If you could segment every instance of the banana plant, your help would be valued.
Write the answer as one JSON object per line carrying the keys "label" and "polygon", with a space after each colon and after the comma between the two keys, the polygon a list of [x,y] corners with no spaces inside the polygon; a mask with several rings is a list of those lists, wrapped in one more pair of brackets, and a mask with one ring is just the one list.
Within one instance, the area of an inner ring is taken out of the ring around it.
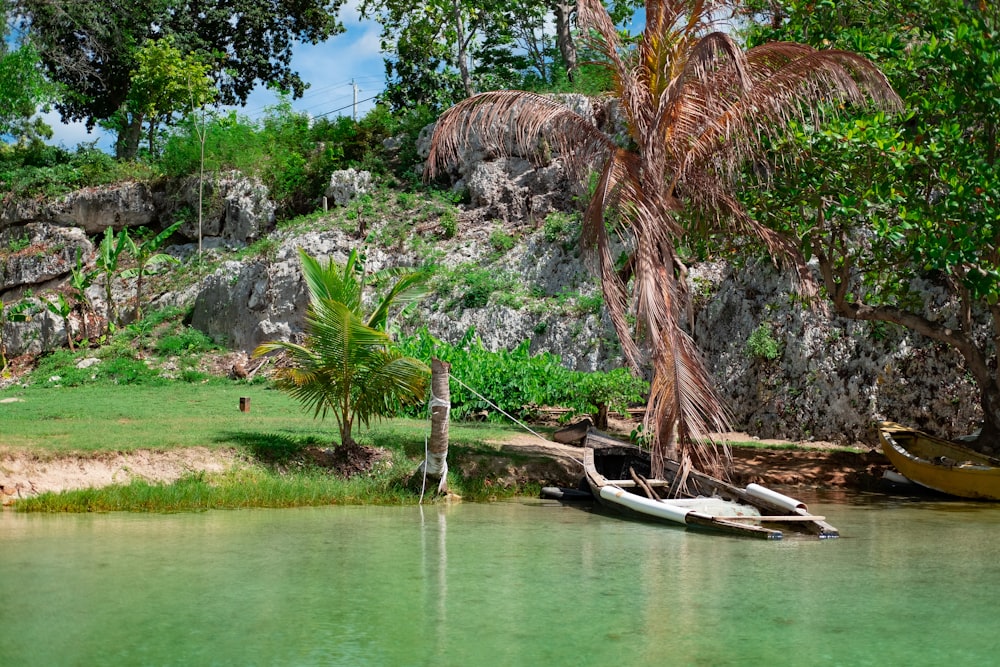
{"label": "banana plant", "polygon": [[142,292],[144,276],[150,275],[150,267],[160,264],[176,264],[180,261],[171,255],[156,252],[180,226],[183,222],[179,221],[165,229],[155,236],[138,243],[127,237],[127,250],[136,262],[136,266],[122,271],[120,275],[124,278],[136,278],[136,290],[134,320],[139,321],[142,317]]}
{"label": "banana plant", "polygon": [[122,255],[128,252],[130,244],[134,245],[128,234],[127,228],[124,228],[115,236],[111,228],[106,228],[104,235],[98,249],[96,264],[98,270],[103,276],[106,303],[107,333],[111,333],[118,320],[118,313],[112,295],[112,284],[114,279],[119,273],[119,265]]}
{"label": "banana plant", "polygon": [[93,311],[93,306],[86,291],[94,282],[101,272],[96,269],[88,270],[82,259],[81,252],[77,248],[76,265],[71,270],[69,285],[74,298],[81,306],[81,334],[84,339],[88,339],[87,322],[88,314]]}

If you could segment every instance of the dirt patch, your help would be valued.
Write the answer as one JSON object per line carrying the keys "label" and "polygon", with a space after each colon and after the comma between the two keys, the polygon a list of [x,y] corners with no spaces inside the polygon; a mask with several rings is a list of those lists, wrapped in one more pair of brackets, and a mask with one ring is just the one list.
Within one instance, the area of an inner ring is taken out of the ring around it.
{"label": "dirt patch", "polygon": [[153,482],[172,482],[189,473],[201,471],[210,472],[222,472],[240,464],[243,460],[235,450],[194,447],[164,451],[141,450],[123,453],[97,453],[92,455],[42,456],[19,450],[0,452],[0,502],[7,505],[20,498],[47,492],[55,492],[127,483],[137,479]]}
{"label": "dirt patch", "polygon": [[798,450],[780,449],[734,448],[733,453],[734,464],[733,481],[741,486],[750,483],[757,483],[769,486],[782,486],[821,489],[837,489],[872,490],[879,488],[884,471],[891,466],[883,454],[874,451],[856,452],[837,450]]}
{"label": "dirt patch", "polygon": [[391,456],[388,450],[357,444],[345,447],[327,448],[310,447],[305,450],[305,457],[315,465],[328,469],[339,477],[348,478],[373,471],[380,462],[388,460]]}

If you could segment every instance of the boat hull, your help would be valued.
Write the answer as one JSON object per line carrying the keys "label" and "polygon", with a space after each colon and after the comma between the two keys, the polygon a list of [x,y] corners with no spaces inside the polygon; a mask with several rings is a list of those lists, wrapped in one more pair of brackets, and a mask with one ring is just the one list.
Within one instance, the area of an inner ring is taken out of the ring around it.
{"label": "boat hull", "polygon": [[[595,499],[603,506],[634,518],[707,529],[762,539],[774,540],[783,538],[783,531],[763,523],[776,524],[801,533],[813,534],[821,538],[837,537],[840,533],[820,517],[812,516],[804,505],[798,501],[756,485],[741,489],[723,481],[689,470],[680,473],[673,461],[667,463],[668,480],[643,479],[642,475],[648,474],[648,455],[633,446],[618,442],[601,435],[589,434],[585,442],[584,467],[587,482]],[[672,495],[679,476],[696,487],[696,493],[678,497]],[[651,487],[653,494],[640,495],[641,486]]]}
{"label": "boat hull", "polygon": [[899,473],[919,485],[946,494],[969,499],[1000,501],[1000,461],[956,444],[891,422],[884,422],[879,425],[879,433],[883,452]]}

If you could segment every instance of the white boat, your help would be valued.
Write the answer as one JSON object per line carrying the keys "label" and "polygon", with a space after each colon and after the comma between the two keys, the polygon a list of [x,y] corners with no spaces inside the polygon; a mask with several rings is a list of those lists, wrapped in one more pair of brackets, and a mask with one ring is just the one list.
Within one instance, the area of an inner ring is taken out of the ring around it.
{"label": "white boat", "polygon": [[681,471],[681,465],[668,460],[666,479],[647,479],[642,475],[649,470],[649,455],[637,447],[592,432],[585,437],[584,462],[586,481],[595,499],[604,506],[637,518],[708,529],[764,539],[782,539],[785,530],[814,535],[820,538],[839,537],[839,531],[825,521],[825,517],[810,514],[805,503],[757,484],[751,484],[741,488],[692,470]]}

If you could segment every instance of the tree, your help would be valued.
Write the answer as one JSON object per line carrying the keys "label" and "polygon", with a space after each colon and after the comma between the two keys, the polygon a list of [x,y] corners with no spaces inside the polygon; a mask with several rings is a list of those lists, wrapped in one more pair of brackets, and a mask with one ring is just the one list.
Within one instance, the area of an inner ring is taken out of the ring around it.
{"label": "tree", "polygon": [[90,128],[98,121],[117,118],[118,157],[132,158],[133,143],[125,139],[138,135],[137,127],[142,121],[127,109],[138,54],[147,41],[174,36],[176,48],[219,66],[212,74],[221,104],[242,104],[259,81],[301,96],[307,85],[289,66],[294,43],[318,43],[344,30],[336,17],[343,0],[153,0],[131,3],[103,0],[77,2],[66,0],[11,0],[16,14],[23,17],[48,79],[61,85],[67,94],[55,105],[65,121],[85,121]]}
{"label": "tree", "polygon": [[[526,155],[543,136],[561,155],[570,172],[582,178],[591,164],[600,164],[596,190],[585,213],[583,243],[597,258],[606,305],[620,340],[627,365],[638,371],[648,358],[653,370],[644,428],[652,436],[653,474],[661,473],[664,459],[691,456],[699,468],[720,472],[725,452],[702,444],[711,432],[727,428],[726,414],[691,338],[681,329],[684,266],[676,250],[677,241],[685,236],[684,216],[696,217],[704,227],[728,234],[754,235],[798,266],[802,276],[807,273],[801,254],[779,235],[754,221],[732,196],[744,162],[762,154],[766,140],[786,133],[789,119],[806,119],[821,101],[843,104],[876,102],[891,109],[899,102],[883,75],[867,59],[841,50],[819,51],[801,44],[767,43],[743,52],[728,33],[711,30],[722,3],[678,0],[646,3],[646,26],[634,49],[628,50],[604,6],[597,0],[580,0],[577,17],[587,46],[600,55],[615,82],[620,106],[628,121],[630,146],[621,148],[594,126],[553,99],[519,91],[494,91],[469,98],[444,113],[436,126],[428,159],[429,175],[454,160],[472,130],[482,142],[503,155],[510,138],[506,128],[516,128],[512,142]],[[625,262],[618,263],[615,248],[624,248]]]}
{"label": "tree", "polygon": [[175,45],[175,38],[171,35],[158,40],[149,40],[136,52],[136,66],[133,72],[132,84],[125,108],[137,121],[132,127],[138,130],[144,121],[148,124],[148,151],[153,155],[156,130],[159,123],[167,124],[176,112],[193,112],[214,100],[217,94],[210,73],[210,65],[203,62],[197,54],[184,54]]}
{"label": "tree", "polygon": [[[52,134],[48,127],[31,120],[39,106],[52,100],[54,96],[54,88],[45,81],[40,68],[38,54],[30,42],[21,44],[15,50],[9,50],[5,34],[4,39],[0,40],[0,135],[13,135],[19,137]],[[2,2],[0,4],[0,17],[4,17]]]}
{"label": "tree", "polygon": [[292,365],[279,369],[276,385],[297,399],[317,417],[332,412],[337,422],[342,446],[354,445],[352,431],[356,422],[367,426],[373,418],[390,417],[400,405],[418,404],[424,400],[430,372],[424,363],[400,353],[385,330],[391,309],[421,297],[425,276],[418,272],[405,270],[389,271],[375,275],[373,279],[394,279],[388,290],[375,304],[369,315],[364,314],[362,292],[366,283],[359,255],[353,249],[342,268],[330,260],[325,266],[300,249],[303,271],[310,297],[305,324],[306,338],[303,344],[281,341],[262,344],[253,352],[256,357],[278,350],[287,352]]}
{"label": "tree", "polygon": [[[488,85],[492,87],[518,84],[527,77],[550,81],[554,47],[553,38],[545,28],[549,5],[528,0],[433,0],[416,5],[408,0],[364,0],[359,7],[363,17],[376,19],[382,26],[382,49],[385,54],[387,88],[384,96],[395,109],[403,109],[423,105],[436,109],[444,108]],[[560,24],[560,39],[569,39],[570,43],[559,42],[569,56],[574,53],[569,23],[570,17],[565,5],[558,5],[566,24]]]}
{"label": "tree", "polygon": [[[808,11],[795,4],[774,1],[751,31],[751,39],[800,39],[851,46],[877,55],[905,101],[908,112],[900,117],[866,116],[822,129],[804,125],[792,140],[773,148],[797,157],[774,174],[769,192],[748,192],[762,222],[816,259],[829,302],[838,315],[857,320],[896,323],[959,352],[980,393],[984,421],[976,447],[988,453],[1000,452],[1000,381],[997,368],[1000,324],[1000,182],[997,127],[1000,122],[1000,11],[995,4],[918,0],[890,4],[844,2]],[[930,302],[916,296],[919,284],[932,285],[948,294],[946,302]]]}
{"label": "tree", "polygon": [[181,225],[183,221],[178,221],[154,236],[148,235],[139,242],[126,235],[126,249],[136,262],[136,266],[125,270],[119,274],[124,278],[136,277],[136,303],[134,311],[134,321],[142,320],[142,290],[144,277],[150,274],[150,267],[161,264],[178,264],[179,260],[173,256],[157,252],[166,241]]}

